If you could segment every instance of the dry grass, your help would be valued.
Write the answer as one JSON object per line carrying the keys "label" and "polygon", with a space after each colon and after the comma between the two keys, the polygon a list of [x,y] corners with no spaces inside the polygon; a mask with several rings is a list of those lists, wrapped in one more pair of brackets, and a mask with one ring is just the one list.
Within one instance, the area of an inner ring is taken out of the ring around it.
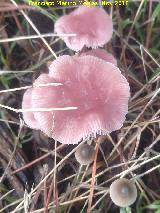
{"label": "dry grass", "polygon": [[[135,180],[139,192],[137,202],[129,209],[121,209],[120,212],[160,212],[160,139],[160,45],[159,41],[160,25],[160,4],[156,1],[130,1],[127,7],[115,7],[109,8],[115,24],[113,39],[105,48],[114,54],[118,61],[118,65],[130,83],[131,91],[131,98],[129,104],[129,112],[123,127],[119,130],[103,138],[90,141],[95,147],[96,153],[93,165],[80,167],[74,157],[74,153],[80,145],[74,146],[62,145],[49,139],[40,132],[29,129],[22,121],[20,112],[23,90],[38,85],[31,85],[35,78],[42,72],[47,70],[47,63],[62,54],[72,54],[63,43],[51,30],[49,26],[53,26],[57,17],[68,12],[71,7],[59,8],[34,8],[27,5],[25,1],[8,0],[0,3],[0,91],[0,131],[1,135],[0,142],[0,212],[10,212],[14,213],[23,212],[37,213],[42,212],[70,213],[99,212],[119,212],[119,208],[113,205],[109,197],[108,190],[111,183],[114,179],[121,177],[127,177]],[[64,108],[70,111],[77,108]],[[27,109],[31,111],[38,109]],[[52,109],[40,109],[44,110],[54,110]]]}

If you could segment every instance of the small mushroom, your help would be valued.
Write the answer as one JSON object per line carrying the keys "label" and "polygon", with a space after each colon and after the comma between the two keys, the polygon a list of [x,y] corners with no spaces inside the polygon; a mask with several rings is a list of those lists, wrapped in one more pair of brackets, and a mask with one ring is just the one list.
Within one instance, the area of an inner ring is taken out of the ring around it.
{"label": "small mushroom", "polygon": [[135,201],[137,197],[137,190],[136,186],[134,182],[125,178],[121,178],[113,182],[110,187],[110,196],[112,201],[118,206],[123,207],[127,207],[133,204]]}
{"label": "small mushroom", "polygon": [[87,144],[84,144],[80,146],[75,153],[75,157],[78,162],[82,165],[87,165],[91,163],[92,163],[92,162],[94,158],[95,151],[93,147]]}

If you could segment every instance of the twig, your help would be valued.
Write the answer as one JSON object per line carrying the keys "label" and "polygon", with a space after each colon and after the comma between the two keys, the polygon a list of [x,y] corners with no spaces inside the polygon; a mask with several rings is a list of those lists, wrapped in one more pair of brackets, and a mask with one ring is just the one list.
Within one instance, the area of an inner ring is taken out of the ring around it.
{"label": "twig", "polygon": [[2,90],[1,89],[0,93],[15,92],[14,91],[24,90],[32,88],[47,87],[51,86],[55,86],[55,87],[63,85],[62,83],[47,83],[45,84],[34,84],[29,86],[25,86],[23,87],[10,89]]}
{"label": "twig", "polygon": [[[33,190],[30,194],[33,194],[40,186],[48,177],[52,175],[55,170],[56,169],[70,156],[79,148],[77,147],[79,147],[86,141],[82,142],[78,145],[77,146],[76,148],[75,148],[66,156],[56,165],[57,166],[53,168],[41,181]],[[16,207],[12,212],[13,213],[14,213],[20,208],[23,206],[24,200],[22,200]]]}
{"label": "twig", "polygon": [[144,107],[143,109],[132,123],[132,124],[129,129],[128,129],[124,135],[118,142],[110,154],[109,156],[110,158],[117,149],[122,142],[124,138],[129,132],[132,128],[132,126],[134,126],[137,121],[141,116],[149,105],[151,104],[155,97],[159,94],[160,90],[159,88],[157,91],[156,90],[153,96],[150,100]]}
{"label": "twig", "polygon": [[[33,161],[18,169],[12,172],[11,175],[13,175],[31,166],[32,166],[38,162],[53,154],[55,150],[54,150],[52,151],[51,151],[47,153]],[[65,146],[65,144],[62,144],[58,146],[57,150],[59,150]]]}
{"label": "twig", "polygon": [[46,34],[37,35],[25,36],[21,36],[13,38],[1,39],[0,38],[0,43],[11,42],[30,39],[35,39],[49,37],[73,37],[77,35],[72,33],[68,34],[67,33],[65,34],[49,33]]}
{"label": "twig", "polygon": [[88,204],[87,213],[90,213],[91,211],[92,202],[94,190],[95,177],[96,173],[96,165],[99,147],[99,146],[101,142],[101,136],[99,136],[97,140],[96,146],[95,149],[95,155],[93,165],[92,175],[90,188],[90,192],[88,200]]}
{"label": "twig", "polygon": [[16,138],[14,146],[14,149],[12,153],[9,161],[6,168],[5,169],[4,173],[3,174],[0,179],[0,183],[2,183],[3,180],[7,173],[12,161],[16,151],[19,140],[19,139],[23,125],[23,121],[21,119],[20,121],[20,125],[17,138]]}
{"label": "twig", "polygon": [[24,112],[46,112],[59,111],[74,110],[79,109],[76,107],[69,107],[55,108],[36,108],[22,109],[17,109],[4,105],[0,104],[0,107],[13,111],[17,113]]}

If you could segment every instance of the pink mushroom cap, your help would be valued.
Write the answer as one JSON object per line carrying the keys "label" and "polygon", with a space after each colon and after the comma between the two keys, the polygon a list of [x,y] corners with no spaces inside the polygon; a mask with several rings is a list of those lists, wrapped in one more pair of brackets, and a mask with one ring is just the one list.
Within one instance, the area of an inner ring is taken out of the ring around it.
{"label": "pink mushroom cap", "polygon": [[117,61],[112,54],[109,53],[103,49],[97,48],[98,49],[94,49],[86,52],[80,53],[80,56],[84,56],[88,55],[97,57],[106,61],[112,63],[116,66],[117,66]]}
{"label": "pink mushroom cap", "polygon": [[85,46],[95,48],[99,46],[102,46],[110,40],[113,32],[113,25],[112,20],[109,15],[105,12],[105,10],[99,7],[91,7],[81,6],[75,10],[68,15],[65,15],[58,19],[55,24],[55,32],[59,34],[73,33],[77,35],[72,37],[63,36],[61,37],[69,48],[75,51],[79,51],[80,50]]}
{"label": "pink mushroom cap", "polygon": [[[83,140],[89,139],[91,137],[96,137],[96,134],[104,134],[109,133],[122,127],[126,115],[128,111],[128,100],[130,96],[130,90],[129,85],[126,79],[115,65],[93,56],[84,56],[78,57],[62,56],[53,61],[49,68],[49,74],[41,74],[35,82],[35,84],[55,83],[56,82],[62,83],[64,85],[56,87],[52,86],[33,88],[30,92],[30,97],[26,98],[26,94],[28,91],[24,94],[23,102],[22,104],[23,108],[27,108],[26,106],[43,108],[64,107],[74,106],[79,107],[75,110],[45,112],[33,112],[33,115],[27,112],[23,113],[25,122],[32,128],[38,128],[50,137],[62,143],[69,144],[75,144]],[[36,121],[34,126],[32,121]]]}

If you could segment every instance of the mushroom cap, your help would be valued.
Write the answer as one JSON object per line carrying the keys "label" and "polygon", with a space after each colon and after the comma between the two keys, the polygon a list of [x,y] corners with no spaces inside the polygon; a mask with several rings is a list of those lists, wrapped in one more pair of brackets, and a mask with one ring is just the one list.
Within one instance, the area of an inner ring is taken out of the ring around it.
{"label": "mushroom cap", "polygon": [[[128,111],[128,100],[130,96],[130,90],[129,85],[125,77],[121,73],[119,69],[111,63],[105,61],[96,57],[92,56],[73,57],[69,56],[62,56],[53,61],[53,62],[49,67],[49,74],[41,74],[36,80],[34,84],[57,83],[61,83],[64,85],[56,87],[52,86],[42,87],[35,87],[30,90],[28,98],[25,98],[27,91],[24,95],[22,104],[23,108],[60,108],[73,106],[78,108],[76,110],[44,112],[27,112],[23,113],[24,120],[30,127],[39,129],[49,136],[58,141],[65,144],[75,144],[83,140],[96,137],[96,134],[104,135],[118,129],[122,126]],[[33,119],[34,117],[35,124],[33,124]]]}
{"label": "mushroom cap", "polygon": [[77,150],[76,149],[75,156],[76,160],[82,165],[87,165],[91,163],[92,163],[92,162],[94,158],[95,152],[94,148],[90,145],[86,144],[81,145]]}
{"label": "mushroom cap", "polygon": [[106,61],[112,63],[116,66],[117,66],[117,61],[112,54],[109,53],[103,49],[97,48],[98,49],[93,49],[89,51],[81,53],[80,56],[84,56],[88,55],[97,57]]}
{"label": "mushroom cap", "polygon": [[134,182],[125,178],[120,178],[113,182],[110,187],[110,196],[112,201],[118,206],[122,207],[126,207],[131,205],[136,201],[137,195],[137,190],[136,186]]}
{"label": "mushroom cap", "polygon": [[81,6],[75,10],[68,15],[65,15],[58,19],[55,24],[55,32],[59,34],[73,33],[77,35],[76,36],[70,37],[65,36],[61,37],[69,48],[75,51],[79,51],[80,50],[85,46],[95,48],[99,46],[103,46],[104,44],[110,40],[113,32],[113,27],[112,20],[105,10],[99,7],[91,7]]}

